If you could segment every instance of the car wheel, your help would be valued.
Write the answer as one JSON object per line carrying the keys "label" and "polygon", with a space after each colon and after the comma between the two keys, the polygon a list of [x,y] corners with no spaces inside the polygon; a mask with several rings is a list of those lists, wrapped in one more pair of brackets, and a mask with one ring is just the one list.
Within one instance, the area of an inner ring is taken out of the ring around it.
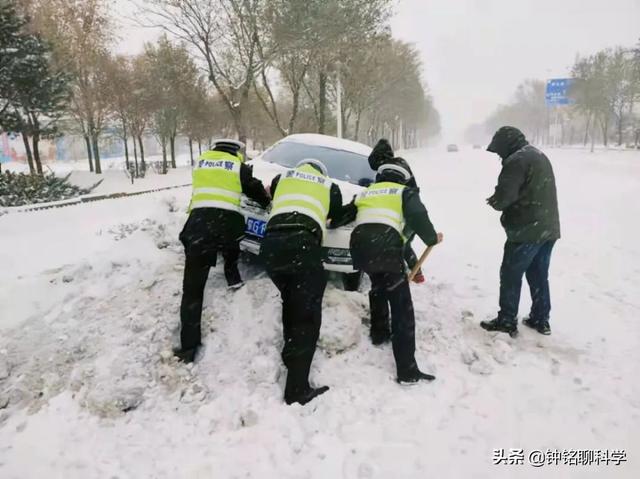
{"label": "car wheel", "polygon": [[344,289],[347,291],[357,291],[359,288],[362,279],[363,273],[360,271],[352,273],[342,273],[342,277]]}

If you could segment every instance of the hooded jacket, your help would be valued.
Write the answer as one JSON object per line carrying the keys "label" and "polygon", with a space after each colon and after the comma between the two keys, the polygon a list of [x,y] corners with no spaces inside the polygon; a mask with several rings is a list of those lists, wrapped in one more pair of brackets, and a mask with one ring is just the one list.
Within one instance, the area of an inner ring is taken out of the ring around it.
{"label": "hooded jacket", "polygon": [[509,241],[537,243],[560,238],[560,226],[555,179],[552,166],[548,158],[541,151],[529,144],[522,132],[514,127],[507,126],[499,129],[486,150],[498,154],[502,159],[502,168],[494,194],[487,201],[490,206],[502,212],[501,221]]}
{"label": "hooded jacket", "polygon": [[377,171],[379,167],[385,164],[395,164],[404,168],[410,173],[411,177],[407,184],[408,187],[413,188],[417,188],[417,184],[414,176],[407,162],[402,158],[398,157],[394,157],[394,153],[389,141],[383,138],[379,140],[368,157],[369,164],[372,170]]}

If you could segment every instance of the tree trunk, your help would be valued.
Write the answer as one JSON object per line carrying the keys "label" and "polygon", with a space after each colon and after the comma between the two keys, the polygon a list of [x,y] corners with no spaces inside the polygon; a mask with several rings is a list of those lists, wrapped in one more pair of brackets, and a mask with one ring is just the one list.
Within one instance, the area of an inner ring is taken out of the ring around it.
{"label": "tree trunk", "polygon": [[39,139],[40,141],[39,133],[36,132],[32,137],[33,151],[33,155],[37,174],[42,175],[43,171],[42,164],[39,151]]}
{"label": "tree trunk", "polygon": [[161,137],[162,158],[162,174],[167,174],[167,150],[166,145],[167,141],[165,137]]}
{"label": "tree trunk", "polygon": [[588,141],[589,135],[589,130],[590,128],[592,115],[590,113],[587,117],[587,121],[585,129],[583,144],[583,146],[586,146]]}
{"label": "tree trunk", "polygon": [[134,135],[133,137],[134,157],[135,178],[139,178],[138,161],[137,148],[136,139]]}
{"label": "tree trunk", "polygon": [[25,151],[30,172],[30,174],[34,175],[36,171],[34,165],[32,152],[30,144],[27,135],[23,133],[23,134],[20,135],[22,136],[25,149]]}
{"label": "tree trunk", "polygon": [[124,120],[122,121],[123,133],[124,147],[125,155],[125,159],[126,169],[128,170],[130,169],[130,165],[128,147],[128,137],[127,133],[126,124]]}
{"label": "tree trunk", "polygon": [[318,133],[323,134],[325,133],[325,127],[326,119],[325,115],[326,111],[327,95],[326,89],[327,85],[327,74],[322,70],[319,74],[319,105],[318,128]]}
{"label": "tree trunk", "polygon": [[90,172],[94,172],[94,166],[92,158],[92,154],[91,141],[89,135],[85,134],[84,136],[87,152],[88,160],[89,164]]}
{"label": "tree trunk", "polygon": [[202,144],[201,139],[198,139],[198,150],[200,156],[202,153]]}
{"label": "tree trunk", "polygon": [[299,107],[299,96],[300,90],[298,86],[293,93],[292,102],[292,110],[291,115],[289,121],[287,134],[290,135],[295,132],[295,121],[296,123]]}
{"label": "tree trunk", "polygon": [[619,147],[622,146],[623,123],[623,111],[622,107],[621,107],[618,112],[617,124],[618,144]]}
{"label": "tree trunk", "polygon": [[359,134],[361,117],[361,113],[359,110],[356,115],[356,118],[354,130],[354,139],[356,142],[359,141]]}
{"label": "tree trunk", "polygon": [[138,135],[138,142],[140,149],[141,167],[143,174],[146,172],[146,164],[144,156],[144,149],[142,135]]}
{"label": "tree trunk", "polygon": [[172,135],[170,138],[170,144],[171,162],[171,166],[174,170],[177,166],[176,167],[175,147],[175,140],[176,136]]}
{"label": "tree trunk", "polygon": [[191,137],[189,137],[188,141],[189,145],[190,155],[190,163],[193,168],[194,165],[193,146],[193,141]]}
{"label": "tree trunk", "polygon": [[606,148],[608,145],[608,119],[606,119],[601,121],[601,125],[603,137],[603,144]]}
{"label": "tree trunk", "polygon": [[100,156],[98,140],[98,135],[93,133],[92,138],[92,143],[94,155],[95,167],[95,173],[98,174],[102,174],[101,164],[100,160]]}

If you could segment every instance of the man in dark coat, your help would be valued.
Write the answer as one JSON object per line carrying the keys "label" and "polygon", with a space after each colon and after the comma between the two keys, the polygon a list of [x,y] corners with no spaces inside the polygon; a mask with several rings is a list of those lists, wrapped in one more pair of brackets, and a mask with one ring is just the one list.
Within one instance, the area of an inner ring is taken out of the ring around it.
{"label": "man in dark coat", "polygon": [[[410,289],[405,270],[404,259],[406,237],[402,234],[407,225],[428,245],[433,245],[442,241],[442,234],[435,231],[416,188],[406,187],[411,175],[407,170],[396,164],[385,163],[378,170],[376,181],[357,197],[355,204],[357,208],[356,226],[352,234],[350,244],[354,267],[367,273],[371,279],[370,305],[371,323],[370,335],[373,344],[381,344],[391,339],[397,372],[397,381],[401,383],[413,383],[423,380],[434,380],[434,376],[420,372],[415,359],[415,319]],[[391,313],[391,326],[389,322],[389,309]]]}
{"label": "man in dark coat", "polygon": [[180,311],[181,321],[181,347],[174,352],[178,358],[186,362],[192,362],[201,343],[201,316],[204,290],[210,268],[216,265],[218,252],[221,252],[224,260],[224,274],[230,288],[237,288],[243,284],[238,270],[239,242],[244,233],[245,221],[239,210],[241,194],[244,194],[266,208],[271,201],[260,180],[253,177],[252,168],[242,161],[241,148],[245,145],[234,140],[218,140],[212,150],[203,152],[193,172],[193,190],[189,216],[179,237],[184,246],[186,256],[183,283],[183,294]]}
{"label": "man in dark coat", "polygon": [[[369,164],[372,170],[376,171],[384,164],[395,164],[400,166],[410,173],[410,177],[405,186],[419,190],[414,176],[408,163],[402,157],[395,157],[391,146],[387,139],[381,138],[374,147],[368,158]],[[415,236],[414,232],[408,230],[404,232],[407,239],[404,252],[404,257],[409,269],[413,269],[418,262],[418,258],[411,245],[412,240]],[[421,270],[419,270],[412,280],[416,283],[422,283],[426,280]]]}
{"label": "man in dark coat", "polygon": [[532,307],[528,318],[522,323],[546,335],[550,334],[549,315],[551,309],[548,276],[551,254],[555,241],[561,237],[555,179],[551,163],[541,151],[528,143],[523,133],[515,127],[505,126],[496,132],[487,150],[498,154],[502,159],[502,168],[494,194],[486,202],[495,209],[502,212],[501,221],[507,235],[500,275],[500,310],[496,319],[480,322],[485,330],[506,332],[513,336],[517,336],[517,316],[523,275],[525,275],[530,288]]}

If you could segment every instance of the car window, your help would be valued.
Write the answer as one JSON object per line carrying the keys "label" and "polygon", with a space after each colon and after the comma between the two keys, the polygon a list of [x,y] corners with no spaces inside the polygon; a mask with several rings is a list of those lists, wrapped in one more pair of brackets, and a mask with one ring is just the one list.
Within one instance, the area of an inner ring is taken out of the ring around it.
{"label": "car window", "polygon": [[374,181],[375,173],[369,166],[367,157],[359,154],[325,147],[317,145],[310,145],[294,142],[283,141],[277,144],[264,153],[262,159],[268,162],[291,168],[295,167],[300,161],[306,158],[314,158],[322,162],[326,167],[331,178],[365,186]]}

